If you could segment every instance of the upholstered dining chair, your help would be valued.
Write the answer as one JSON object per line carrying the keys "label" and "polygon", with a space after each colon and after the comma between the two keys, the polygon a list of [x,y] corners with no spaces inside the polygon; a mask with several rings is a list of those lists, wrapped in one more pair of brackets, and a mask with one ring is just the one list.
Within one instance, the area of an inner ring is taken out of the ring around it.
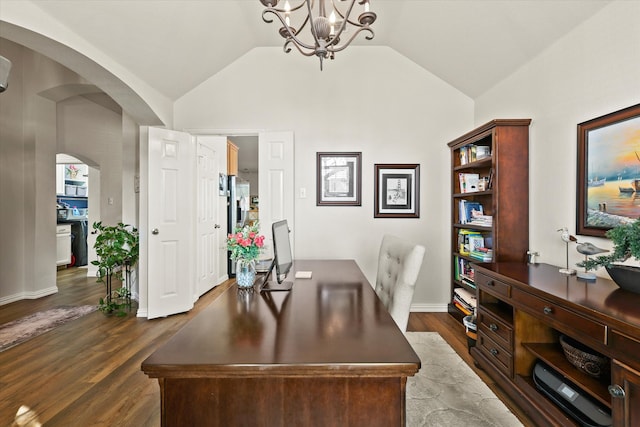
{"label": "upholstered dining chair", "polygon": [[406,333],[410,309],[416,282],[423,260],[425,252],[424,246],[414,244],[392,235],[384,235],[381,245],[378,262],[377,276],[375,289],[376,293],[400,329]]}

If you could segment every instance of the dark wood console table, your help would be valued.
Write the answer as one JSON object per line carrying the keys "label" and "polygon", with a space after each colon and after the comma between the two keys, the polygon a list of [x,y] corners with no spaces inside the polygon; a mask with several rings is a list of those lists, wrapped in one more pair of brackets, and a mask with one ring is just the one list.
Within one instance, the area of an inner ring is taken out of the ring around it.
{"label": "dark wood console table", "polygon": [[350,260],[295,261],[290,277],[298,270],[313,271],[312,279],[297,279],[291,292],[258,293],[240,290],[234,285],[193,319],[142,363],[142,370],[160,383],[162,426],[303,426],[307,425],[402,426],[405,422],[405,389],[407,377],[415,374],[420,369],[420,360],[377,297],[371,286],[354,261]]}
{"label": "dark wood console table", "polygon": [[[530,265],[519,263],[477,264],[475,271],[478,301],[478,342],[471,352],[475,359],[514,399],[531,418],[541,426],[567,426],[578,425],[537,389],[532,379],[532,370],[537,360],[542,360],[598,402],[611,410],[614,426],[640,426],[640,295],[619,289],[612,281],[599,278],[593,283],[559,273],[559,267],[543,264]],[[559,334],[564,334],[611,358],[611,377],[596,379],[580,371],[567,361],[558,342]]]}

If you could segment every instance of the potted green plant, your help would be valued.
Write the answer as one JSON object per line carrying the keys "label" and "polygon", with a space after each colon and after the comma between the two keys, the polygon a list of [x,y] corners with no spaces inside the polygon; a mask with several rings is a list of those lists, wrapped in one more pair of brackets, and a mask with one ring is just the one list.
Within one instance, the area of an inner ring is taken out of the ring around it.
{"label": "potted green plant", "polygon": [[[106,226],[97,221],[93,226],[96,237],[94,247],[96,251],[97,260],[92,261],[92,264],[98,267],[96,274],[99,282],[105,283],[107,290],[105,298],[100,298],[98,308],[105,314],[115,313],[119,316],[123,316],[127,313],[123,310],[126,305],[130,306],[131,296],[130,284],[125,276],[137,262],[139,257],[139,237],[138,230],[134,227],[121,223],[114,226]],[[114,278],[120,282],[122,286],[112,291],[112,282]]]}
{"label": "potted green plant", "polygon": [[621,288],[640,293],[640,266],[622,265],[620,263],[632,258],[640,262],[640,218],[634,221],[629,223],[619,225],[607,231],[605,236],[612,240],[614,247],[610,253],[594,257],[577,264],[579,266],[589,270],[604,266],[611,277]]}

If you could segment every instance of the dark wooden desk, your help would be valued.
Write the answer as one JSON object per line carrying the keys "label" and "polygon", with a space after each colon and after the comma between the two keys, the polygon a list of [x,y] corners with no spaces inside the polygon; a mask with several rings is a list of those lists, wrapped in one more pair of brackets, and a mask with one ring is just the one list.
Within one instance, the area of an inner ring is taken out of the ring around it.
{"label": "dark wooden desk", "polygon": [[234,285],[193,319],[142,363],[142,370],[152,378],[158,378],[161,394],[162,426],[244,425],[249,426],[400,426],[405,424],[405,389],[407,377],[415,374],[420,369],[420,360],[377,297],[371,286],[355,262],[351,260],[296,261],[290,274],[291,281],[296,270],[311,270],[313,279],[297,279],[291,292],[262,293],[241,291]]}

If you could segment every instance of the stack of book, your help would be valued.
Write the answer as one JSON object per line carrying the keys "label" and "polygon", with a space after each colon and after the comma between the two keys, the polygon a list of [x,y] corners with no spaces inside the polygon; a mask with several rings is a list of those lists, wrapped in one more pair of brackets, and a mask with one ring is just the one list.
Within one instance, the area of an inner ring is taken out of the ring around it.
{"label": "stack of book", "polygon": [[474,313],[477,305],[477,301],[475,295],[463,288],[454,288],[453,304],[462,312],[466,315],[470,315]]}
{"label": "stack of book", "polygon": [[472,215],[471,219],[466,222],[469,224],[471,224],[479,226],[487,227],[491,227],[492,225],[493,217],[490,215],[485,215],[481,213],[479,213],[473,212]]}
{"label": "stack of book", "polygon": [[483,262],[491,262],[493,258],[493,254],[492,249],[490,249],[483,247],[479,247],[475,249],[470,251],[469,256],[470,258]]}
{"label": "stack of book", "polygon": [[489,215],[484,215],[484,209],[482,204],[478,202],[474,202],[463,199],[459,201],[459,207],[458,211],[459,221],[462,224],[471,224],[480,226],[491,227],[492,225],[493,216]]}

